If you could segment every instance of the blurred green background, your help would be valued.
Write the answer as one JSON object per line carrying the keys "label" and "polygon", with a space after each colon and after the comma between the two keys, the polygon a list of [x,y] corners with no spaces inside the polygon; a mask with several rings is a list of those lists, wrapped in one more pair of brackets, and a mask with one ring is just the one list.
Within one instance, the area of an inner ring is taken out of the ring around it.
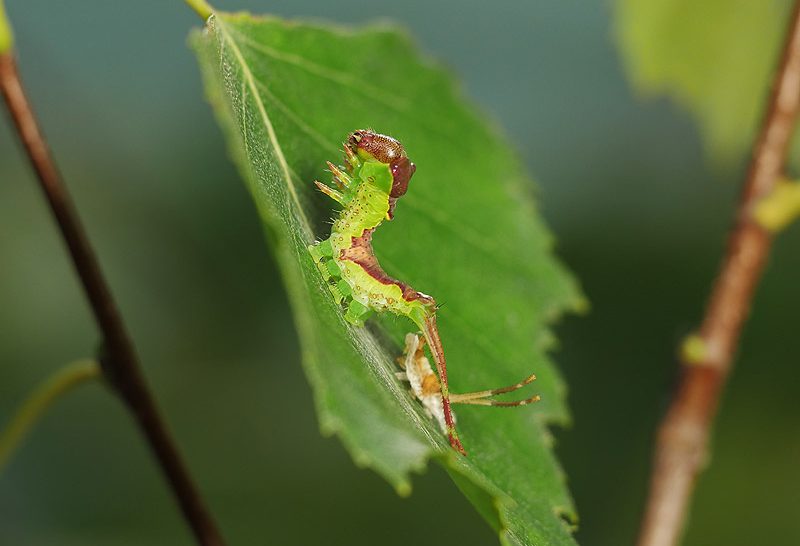
{"label": "blurred green background", "polygon": [[[287,303],[252,204],[234,170],[202,94],[198,69],[186,43],[187,31],[201,22],[182,2],[135,2],[8,0],[25,83],[135,338],[147,373],[177,439],[230,544],[495,544],[494,535],[437,466],[415,480],[415,494],[403,500],[373,473],[355,468],[337,440],[320,437]],[[358,23],[387,17],[409,28],[427,52],[460,74],[466,91],[504,127],[537,180],[540,205],[558,240],[558,253],[581,280],[594,309],[585,317],[569,317],[558,326],[562,346],[556,355],[569,383],[574,427],[554,432],[581,518],[578,540],[584,545],[615,546],[632,543],[644,497],[653,433],[676,377],[673,354],[680,339],[697,322],[718,263],[745,161],[713,171],[703,156],[697,130],[687,114],[665,100],[639,102],[627,85],[612,38],[611,5],[553,0],[440,3],[405,1],[217,1],[218,7]],[[700,480],[686,545],[800,545],[800,446],[798,290],[800,227],[780,236],[757,299],[715,434],[713,464]],[[193,544],[144,445],[121,406],[101,386],[88,385],[59,402],[0,477],[0,544],[117,545]],[[0,124],[0,421],[4,421],[30,388],[62,363],[94,353],[98,335],[46,207],[7,123]]]}

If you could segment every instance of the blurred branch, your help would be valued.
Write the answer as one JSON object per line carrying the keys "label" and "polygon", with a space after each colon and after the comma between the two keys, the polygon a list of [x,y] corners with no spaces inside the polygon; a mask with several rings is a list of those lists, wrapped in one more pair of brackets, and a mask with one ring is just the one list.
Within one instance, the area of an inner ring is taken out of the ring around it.
{"label": "blurred branch", "polygon": [[800,102],[800,0],[795,6],[785,43],[781,65],[774,79],[767,112],[756,144],[737,212],[737,221],[729,237],[727,251],[700,329],[690,342],[690,351],[684,350],[682,377],[675,396],[659,429],[648,501],[638,540],[638,546],[673,546],[679,540],[697,476],[707,460],[710,429],[717,411],[720,394],[729,373],[743,323],[748,313],[755,288],[761,276],[771,244],[771,233],[754,220],[752,212],[758,202],[773,192],[781,177]]}
{"label": "blurred branch", "polygon": [[[60,229],[102,335],[104,344],[101,362],[102,372],[110,385],[126,404],[146,438],[199,544],[206,546],[221,546],[223,541],[194,484],[157,409],[156,405],[143,376],[135,351],[76,211],[48,150],[21,84],[11,51],[0,52],[0,89],[18,134]],[[9,24],[0,10],[0,26]]]}
{"label": "blurred branch", "polygon": [[42,415],[59,397],[79,385],[100,376],[102,372],[97,362],[93,360],[81,360],[69,364],[58,370],[38,386],[28,397],[19,408],[6,427],[0,434],[0,474],[13,454]]}

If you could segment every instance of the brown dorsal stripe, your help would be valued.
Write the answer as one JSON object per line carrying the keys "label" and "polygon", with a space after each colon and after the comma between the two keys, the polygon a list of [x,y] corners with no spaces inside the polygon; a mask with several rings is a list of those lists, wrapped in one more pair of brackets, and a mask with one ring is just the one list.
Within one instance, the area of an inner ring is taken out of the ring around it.
{"label": "brown dorsal stripe", "polygon": [[374,228],[366,229],[360,237],[352,237],[351,247],[341,250],[340,255],[340,259],[350,261],[358,265],[370,276],[382,284],[387,285],[396,285],[401,289],[403,298],[407,301],[422,300],[426,303],[433,303],[432,298],[416,291],[407,284],[392,278],[383,270],[374,254],[371,243],[372,236]]}

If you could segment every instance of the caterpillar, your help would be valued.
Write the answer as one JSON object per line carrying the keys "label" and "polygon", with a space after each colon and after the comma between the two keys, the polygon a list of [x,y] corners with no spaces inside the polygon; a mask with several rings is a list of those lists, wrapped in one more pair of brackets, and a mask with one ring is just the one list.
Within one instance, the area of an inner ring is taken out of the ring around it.
{"label": "caterpillar", "polygon": [[[384,220],[392,221],[396,203],[407,191],[416,167],[409,159],[402,144],[396,139],[367,129],[351,132],[344,144],[344,168],[327,161],[327,165],[333,176],[334,188],[315,180],[316,187],[343,207],[333,222],[330,237],[307,247],[335,302],[342,308],[345,320],[359,327],[374,313],[389,312],[409,318],[424,336],[409,334],[406,339],[405,358],[399,360],[404,371],[399,376],[409,381],[413,395],[419,400],[447,436],[451,447],[461,454],[467,455],[457,432],[451,404],[456,403],[495,406],[519,406],[538,401],[538,396],[512,402],[496,401],[493,396],[521,388],[535,379],[534,374],[512,386],[463,394],[449,393],[446,361],[436,322],[437,303],[433,298],[388,275],[379,264],[372,247],[372,234]],[[434,375],[423,349],[425,342],[430,349],[438,376]]]}

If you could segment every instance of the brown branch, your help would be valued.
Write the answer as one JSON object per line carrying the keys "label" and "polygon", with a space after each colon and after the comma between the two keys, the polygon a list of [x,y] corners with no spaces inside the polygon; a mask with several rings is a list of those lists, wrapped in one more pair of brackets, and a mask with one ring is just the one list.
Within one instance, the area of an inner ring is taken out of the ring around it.
{"label": "brown branch", "polygon": [[9,53],[0,53],[0,88],[20,139],[36,174],[61,231],[103,337],[104,347],[102,362],[104,376],[128,407],[146,438],[199,544],[206,546],[222,546],[224,543],[192,480],[158,411],[141,371],[133,346],[78,216],[49,152],[20,82],[13,56]]}
{"label": "brown branch", "polygon": [[670,407],[659,429],[648,501],[638,541],[638,546],[674,546],[679,540],[696,479],[707,459],[710,430],[718,407],[720,394],[730,371],[742,325],[748,314],[755,288],[761,276],[771,245],[771,235],[754,221],[751,214],[756,202],[774,189],[782,173],[800,102],[800,0],[795,6],[785,43],[781,65],[775,77],[766,115],[754,150],[748,175],[741,196],[735,225],[729,238],[727,252],[717,279],[699,332],[700,358],[695,359],[684,357],[681,381]]}

